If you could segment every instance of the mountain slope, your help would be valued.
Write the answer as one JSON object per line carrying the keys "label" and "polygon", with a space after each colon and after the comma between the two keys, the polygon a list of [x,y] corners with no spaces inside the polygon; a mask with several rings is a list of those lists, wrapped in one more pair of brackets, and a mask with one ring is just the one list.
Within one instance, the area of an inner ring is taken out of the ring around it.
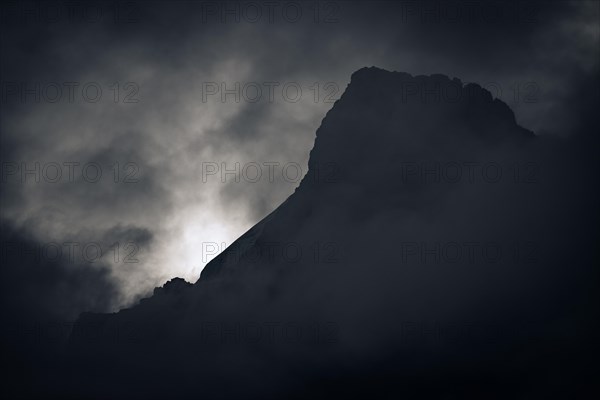
{"label": "mountain slope", "polygon": [[589,173],[578,169],[576,152],[571,142],[537,137],[517,124],[510,108],[480,87],[440,75],[418,76],[366,67],[354,73],[348,88],[323,120],[310,155],[309,170],[296,191],[286,201],[207,265],[194,286],[175,281],[134,307],[111,315],[83,314],[70,339],[70,365],[78,383],[73,390],[88,397],[93,386],[98,397],[140,397],[275,398],[366,397],[376,391],[398,396],[482,398],[565,396],[588,385],[591,335],[594,268],[591,254],[577,250],[594,244],[595,196],[584,183]]}

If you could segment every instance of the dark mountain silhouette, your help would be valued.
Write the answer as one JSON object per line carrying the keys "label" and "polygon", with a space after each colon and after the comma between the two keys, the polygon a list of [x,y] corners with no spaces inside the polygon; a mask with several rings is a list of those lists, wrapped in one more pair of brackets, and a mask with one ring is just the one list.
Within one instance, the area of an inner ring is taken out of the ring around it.
{"label": "dark mountain silhouette", "polygon": [[591,177],[575,140],[540,138],[518,125],[510,108],[480,87],[441,75],[417,76],[367,67],[355,72],[347,89],[322,121],[310,156],[308,172],[293,195],[206,266],[195,285],[176,278],[134,307],[112,314],[84,313],[71,334],[68,367],[73,393],[86,398],[400,398],[574,398],[591,386],[597,294],[592,291],[597,274],[589,250],[597,239],[594,226],[598,221]]}

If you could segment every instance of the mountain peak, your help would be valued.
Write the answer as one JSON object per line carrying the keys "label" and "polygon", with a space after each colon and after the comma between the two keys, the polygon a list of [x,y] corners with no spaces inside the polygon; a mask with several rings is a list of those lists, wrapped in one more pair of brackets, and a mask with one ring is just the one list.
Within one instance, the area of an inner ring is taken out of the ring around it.
{"label": "mountain peak", "polygon": [[[588,211],[574,204],[567,178],[572,168],[568,163],[557,166],[556,153],[544,153],[549,147],[517,124],[510,108],[478,85],[440,75],[418,76],[371,67],[355,72],[345,92],[323,119],[309,158],[309,171],[293,194],[276,209],[205,266],[200,279],[193,286],[179,278],[169,282],[152,297],[130,309],[112,315],[84,314],[70,339],[71,352],[95,368],[87,387],[97,382],[96,365],[106,366],[103,377],[119,380],[134,371],[141,381],[180,383],[182,375],[191,377],[180,390],[194,392],[199,387],[220,397],[282,398],[293,391],[277,382],[298,382],[299,388],[316,388],[352,363],[358,368],[331,387],[352,387],[356,376],[368,376],[377,388],[383,375],[391,377],[384,383],[392,387],[413,382],[405,373],[411,369],[428,388],[443,387],[451,368],[468,388],[472,377],[484,372],[492,380],[502,371],[520,369],[514,374],[522,379],[541,366],[533,361],[521,367],[520,360],[542,360],[535,347],[522,345],[532,337],[555,341],[556,313],[577,303],[555,293],[576,293],[581,275],[571,273],[569,249],[577,248],[586,237],[571,226]],[[474,322],[496,328],[497,336],[472,337],[470,332],[457,338],[430,336],[434,326],[446,333]],[[405,342],[406,327],[415,325],[424,322],[423,342]],[[86,325],[101,333],[98,341],[90,343],[85,336]],[[531,183],[531,163],[548,175]],[[512,336],[515,321],[528,321],[525,331]],[[130,326],[137,329],[131,335],[114,344],[114,332],[129,333]],[[316,375],[297,376],[298,364]],[[114,369],[115,356],[124,361]],[[559,209],[570,211],[557,217]],[[380,370],[371,368],[376,359]],[[491,338],[499,346],[488,346]]]}
{"label": "mountain peak", "polygon": [[377,168],[381,171],[392,171],[395,163],[405,161],[467,157],[472,157],[473,149],[480,146],[493,147],[503,143],[514,143],[535,138],[533,133],[517,124],[514,113],[503,101],[494,98],[489,91],[474,83],[464,83],[459,79],[440,74],[414,76],[405,72],[390,72],[373,66],[356,71],[342,96],[327,114],[317,132],[314,146],[310,154],[308,180],[313,180],[315,173],[322,177],[322,169],[337,169],[340,178],[348,178],[354,175],[357,181],[365,182],[364,177]]}

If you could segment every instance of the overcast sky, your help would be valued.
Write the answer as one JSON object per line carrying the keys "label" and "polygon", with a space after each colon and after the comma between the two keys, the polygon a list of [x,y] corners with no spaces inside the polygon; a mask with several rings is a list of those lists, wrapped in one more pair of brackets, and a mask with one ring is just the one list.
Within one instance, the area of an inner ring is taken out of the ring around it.
{"label": "overcast sky", "polygon": [[16,3],[2,9],[1,66],[2,89],[1,148],[2,169],[1,214],[4,232],[16,232],[37,245],[40,264],[55,256],[63,271],[55,277],[56,285],[72,273],[104,271],[97,285],[113,285],[114,291],[102,290],[110,299],[93,304],[117,309],[176,275],[194,283],[206,262],[276,207],[294,191],[304,173],[318,124],[345,88],[353,71],[368,65],[417,75],[439,73],[484,86],[514,109],[518,123],[538,134],[568,135],[577,130],[581,88],[598,70],[599,30],[599,3],[595,1],[551,2],[433,2],[425,4],[410,2],[323,1],[283,2],[167,2],[111,3]]}

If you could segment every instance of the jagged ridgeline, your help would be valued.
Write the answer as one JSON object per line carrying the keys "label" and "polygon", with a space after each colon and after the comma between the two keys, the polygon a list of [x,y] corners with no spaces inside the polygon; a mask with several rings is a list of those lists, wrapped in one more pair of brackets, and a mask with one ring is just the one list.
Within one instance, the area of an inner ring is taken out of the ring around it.
{"label": "jagged ridgeline", "polygon": [[372,398],[383,392],[399,397],[439,398],[443,395],[454,396],[555,396],[566,389],[560,382],[582,379],[591,360],[584,355],[592,338],[586,335],[594,275],[593,261],[574,249],[592,245],[594,236],[580,226],[593,208],[595,198],[586,194],[586,171],[580,170],[572,141],[539,137],[518,125],[510,108],[481,87],[442,75],[420,76],[365,67],[352,75],[351,83],[320,124],[309,160],[309,171],[292,196],[208,264],[194,285],[175,279],[132,308],[112,314],[82,314],[68,344],[74,392],[85,397],[127,398],[182,397],[205,398]]}

